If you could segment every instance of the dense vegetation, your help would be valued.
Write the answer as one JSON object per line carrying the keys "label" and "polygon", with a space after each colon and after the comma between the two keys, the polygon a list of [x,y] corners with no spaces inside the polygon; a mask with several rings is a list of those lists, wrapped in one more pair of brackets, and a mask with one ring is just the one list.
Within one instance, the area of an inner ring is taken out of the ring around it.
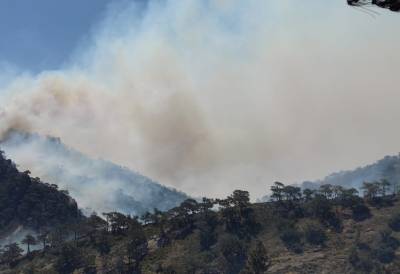
{"label": "dense vegetation", "polygon": [[[271,202],[251,204],[248,191],[236,190],[225,199],[206,199],[199,201],[188,199],[179,206],[164,212],[155,209],[138,218],[116,212],[104,213],[100,216],[93,215],[78,222],[60,226],[50,232],[42,233],[35,237],[29,235],[22,241],[28,251],[25,255],[17,244],[10,244],[4,247],[1,253],[1,260],[4,273],[81,273],[290,273],[397,273],[400,260],[395,256],[399,246],[400,216],[397,196],[388,192],[389,183],[384,180],[364,184],[362,198],[356,189],[346,189],[340,186],[324,185],[317,190],[304,189],[276,182],[271,188]],[[31,245],[41,245],[41,251],[30,251]]]}
{"label": "dense vegetation", "polygon": [[56,185],[51,185],[41,182],[39,178],[33,178],[29,176],[29,171],[19,172],[13,162],[5,158],[3,152],[0,151],[0,231],[3,232],[16,226],[23,226],[35,230],[39,230],[45,228],[50,228],[59,225],[72,222],[79,219],[81,215],[78,209],[76,202],[70,197],[66,191],[59,191]]}

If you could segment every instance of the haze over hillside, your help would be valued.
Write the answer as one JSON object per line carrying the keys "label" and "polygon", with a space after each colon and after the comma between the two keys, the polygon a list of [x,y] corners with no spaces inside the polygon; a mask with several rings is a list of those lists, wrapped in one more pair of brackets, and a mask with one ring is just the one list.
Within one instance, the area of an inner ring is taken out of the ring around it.
{"label": "haze over hillside", "polygon": [[34,233],[45,230],[49,230],[61,225],[71,224],[78,221],[83,218],[76,202],[65,191],[59,191],[55,185],[43,183],[39,178],[34,178],[30,176],[29,172],[22,172],[16,168],[15,163],[5,157],[3,152],[0,152],[0,245],[8,244],[13,241],[19,241],[28,233]]}
{"label": "haze over hillside", "polygon": [[17,74],[1,92],[0,135],[11,129],[20,129],[45,135],[59,136],[69,146],[93,158],[102,158],[139,171],[144,174],[195,196],[216,195],[224,198],[234,188],[248,188],[252,194],[266,191],[268,185],[276,180],[288,182],[322,177],[331,171],[359,166],[399,151],[400,129],[395,126],[400,115],[398,83],[400,37],[398,33],[399,17],[397,13],[379,9],[383,14],[376,19],[348,6],[344,0],[326,1],[267,1],[255,0],[167,1],[147,1],[148,5],[139,5],[137,1],[126,1],[118,7],[109,9],[85,47],[72,56],[70,64],[53,71],[44,71],[35,75]]}
{"label": "haze over hillside", "polygon": [[65,146],[60,139],[19,132],[12,132],[0,143],[0,147],[5,151],[6,155],[14,160],[20,168],[30,170],[34,176],[39,177],[43,180],[57,185],[61,189],[68,190],[73,198],[77,200],[80,207],[89,215],[93,210],[99,213],[113,211],[117,211],[129,214],[139,215],[155,208],[162,210],[167,210],[181,203],[187,196],[183,193],[161,185],[154,181],[138,173],[104,160],[90,158],[79,152]]}
{"label": "haze over hillside", "polygon": [[393,186],[397,185],[397,190],[400,183],[400,153],[399,155],[387,156],[371,164],[365,166],[359,167],[353,170],[348,170],[336,172],[333,173],[320,180],[312,182],[303,182],[303,187],[314,187],[316,188],[320,185],[326,184],[337,185],[343,186],[349,188],[353,187],[359,190],[362,186],[364,182],[371,182],[378,181],[384,179],[388,180]]}
{"label": "haze over hillside", "polygon": [[[0,274],[263,274],[368,274],[400,274],[400,156],[387,156],[400,151],[399,102],[400,34],[400,0],[72,0],[61,3],[53,0],[0,0],[0,221]],[[268,194],[265,202],[257,199]]]}

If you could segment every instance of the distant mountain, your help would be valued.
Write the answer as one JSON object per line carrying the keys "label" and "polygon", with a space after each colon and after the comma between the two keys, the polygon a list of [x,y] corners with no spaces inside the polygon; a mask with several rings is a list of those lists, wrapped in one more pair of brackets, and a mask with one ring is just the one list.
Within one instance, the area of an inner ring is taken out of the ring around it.
{"label": "distant mountain", "polygon": [[188,198],[186,194],[164,186],[138,173],[104,160],[93,159],[63,144],[59,138],[45,137],[35,134],[16,132],[11,132],[0,144],[1,149],[20,166],[30,170],[32,174],[57,185],[61,189],[67,190],[83,209],[85,213],[89,214],[93,211],[100,213],[104,212],[117,211],[127,214],[138,215],[155,208],[162,210],[167,210],[178,205],[184,200]]}
{"label": "distant mountain", "polygon": [[325,177],[324,179],[315,181],[314,182],[308,181],[302,183],[302,187],[307,188],[315,188],[322,184],[340,185],[348,188],[353,187],[359,190],[363,183],[364,182],[369,182],[383,179],[387,179],[393,186],[400,183],[400,155],[395,156],[386,156],[382,159],[372,164],[363,167],[359,167],[355,170],[343,171],[333,173]]}
{"label": "distant mountain", "polygon": [[[292,185],[300,186],[303,189],[317,189],[321,185],[325,184],[338,185],[348,188],[353,188],[360,190],[364,182],[371,182],[386,179],[392,184],[392,191],[395,187],[399,192],[400,188],[400,154],[396,156],[386,156],[383,158],[372,164],[357,168],[353,170],[350,170],[335,172],[322,179],[314,181],[304,181],[300,183],[293,183]],[[270,195],[266,195],[257,200],[260,202],[270,201]]]}

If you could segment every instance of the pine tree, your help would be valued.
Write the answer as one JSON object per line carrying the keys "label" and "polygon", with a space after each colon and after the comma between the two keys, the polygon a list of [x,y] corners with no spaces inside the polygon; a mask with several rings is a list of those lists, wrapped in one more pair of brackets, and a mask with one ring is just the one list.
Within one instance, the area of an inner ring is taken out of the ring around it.
{"label": "pine tree", "polygon": [[37,243],[36,239],[35,238],[35,237],[30,234],[27,234],[23,240],[21,242],[22,244],[26,244],[27,246],[27,252],[29,255],[30,251],[30,246],[32,245],[36,245]]}
{"label": "pine tree", "polygon": [[266,249],[262,242],[258,241],[256,244],[255,248],[252,250],[248,256],[245,268],[244,269],[241,273],[244,274],[259,274],[263,273],[268,270],[269,264],[269,260]]}
{"label": "pine tree", "polygon": [[37,240],[41,242],[42,242],[43,248],[44,251],[46,248],[47,241],[49,236],[49,232],[46,230],[44,230],[38,235]]}
{"label": "pine tree", "polygon": [[21,249],[17,243],[11,243],[13,244],[9,244],[4,247],[4,250],[2,254],[2,261],[6,263],[11,264],[17,259],[22,256],[23,249]]}

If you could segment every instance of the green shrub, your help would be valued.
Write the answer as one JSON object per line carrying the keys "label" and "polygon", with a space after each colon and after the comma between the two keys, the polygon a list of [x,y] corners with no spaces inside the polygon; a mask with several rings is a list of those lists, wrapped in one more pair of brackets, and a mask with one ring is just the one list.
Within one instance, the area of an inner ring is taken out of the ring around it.
{"label": "green shrub", "polygon": [[390,218],[389,222],[388,224],[391,229],[397,232],[399,232],[400,230],[400,213],[398,213],[396,214]]}
{"label": "green shrub", "polygon": [[200,231],[200,246],[202,251],[207,250],[213,245],[215,244],[217,240],[217,236],[214,231],[213,231],[209,229],[205,229]]}
{"label": "green shrub", "polygon": [[393,237],[391,231],[387,229],[380,232],[381,239],[380,244],[383,245],[387,246],[395,250],[400,246],[400,241]]}
{"label": "green shrub", "polygon": [[246,248],[243,242],[236,237],[232,235],[226,235],[221,237],[219,241],[219,250],[226,263],[226,269],[227,273],[238,273],[243,267],[245,262],[246,256]]}
{"label": "green shrub", "polygon": [[245,258],[246,252],[244,244],[237,237],[229,235],[225,235],[220,239],[219,248],[220,251],[223,256],[224,257],[230,262],[232,262],[236,260]]}
{"label": "green shrub", "polygon": [[388,263],[392,262],[395,257],[395,253],[394,249],[389,246],[387,246],[383,245],[378,248],[375,253],[376,253],[376,256],[381,263]]}
{"label": "green shrub", "polygon": [[357,246],[353,246],[351,249],[348,259],[353,268],[361,272],[362,273],[371,273],[375,268],[375,264],[373,258],[369,249],[364,249],[360,250]]}
{"label": "green shrub", "polygon": [[71,243],[67,243],[62,246],[60,254],[57,259],[55,266],[56,270],[60,273],[72,273],[74,270],[79,268],[83,266],[84,263],[82,251],[76,247]]}
{"label": "green shrub", "polygon": [[304,231],[304,235],[306,240],[309,244],[316,245],[323,245],[327,239],[327,237],[324,230],[321,226],[314,224],[310,224],[308,225],[307,225]]}
{"label": "green shrub", "polygon": [[369,208],[365,205],[361,203],[359,204],[357,204],[352,207],[352,216],[355,221],[362,221],[370,217],[371,215]]}
{"label": "green shrub", "polygon": [[244,269],[239,273],[241,274],[258,274],[265,273],[269,267],[270,263],[266,249],[264,245],[261,241],[257,241],[255,248],[253,248],[250,252],[248,256],[246,265]]}
{"label": "green shrub", "polygon": [[388,263],[392,262],[395,257],[395,252],[397,248],[398,248],[400,244],[398,240],[395,238],[391,236],[391,231],[389,230],[384,230],[380,232],[381,239],[378,246],[375,251],[375,255],[378,260],[382,263]]}
{"label": "green shrub", "polygon": [[302,252],[301,243],[302,234],[296,229],[292,227],[287,227],[282,230],[280,234],[280,238],[288,249],[292,250],[297,253],[298,253]]}

